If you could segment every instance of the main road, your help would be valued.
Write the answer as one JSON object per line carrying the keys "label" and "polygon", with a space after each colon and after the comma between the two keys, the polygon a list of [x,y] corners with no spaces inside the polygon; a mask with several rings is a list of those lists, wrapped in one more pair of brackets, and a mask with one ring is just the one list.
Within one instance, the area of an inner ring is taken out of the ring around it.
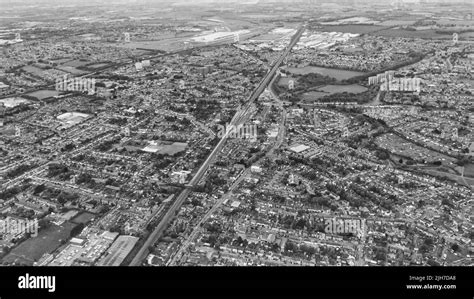
{"label": "main road", "polygon": [[167,265],[173,266],[177,263],[179,259],[197,236],[201,229],[202,224],[206,222],[214,213],[225,201],[229,199],[233,192],[248,175],[250,171],[250,168],[247,168],[235,181],[229,189],[227,193],[222,196],[212,207],[200,220],[196,225],[191,233],[187,239],[181,244],[180,248],[174,255],[167,263]]}
{"label": "main road", "polygon": [[[155,229],[150,235],[132,261],[131,260],[130,266],[137,266],[142,264],[142,262],[148,254],[148,248],[152,245],[159,239],[173,217],[177,213],[188,196],[192,192],[192,188],[197,185],[204,175],[215,157],[221,150],[226,141],[229,136],[230,130],[228,130],[196,173],[187,186],[178,196]],[[268,85],[276,73],[284,59],[290,52],[292,48],[296,45],[305,29],[305,26],[301,26],[292,38],[289,44],[277,60],[272,67],[249,97],[247,104],[237,111],[230,123],[230,128],[239,124],[246,119],[248,113],[251,109],[252,103],[258,98]]]}

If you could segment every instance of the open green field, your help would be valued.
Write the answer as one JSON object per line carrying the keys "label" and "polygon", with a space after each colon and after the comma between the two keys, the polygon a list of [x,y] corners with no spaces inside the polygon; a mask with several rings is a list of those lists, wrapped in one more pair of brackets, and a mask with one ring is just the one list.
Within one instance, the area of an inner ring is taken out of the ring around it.
{"label": "open green field", "polygon": [[36,76],[41,77],[43,76],[43,70],[34,66],[28,65],[23,67],[22,66],[22,71],[23,70],[28,73],[32,74]]}
{"label": "open green field", "polygon": [[383,26],[371,25],[325,25],[327,26],[322,26],[322,29],[318,29],[318,31],[329,32],[341,32],[346,33],[361,34],[365,34],[374,32],[387,29],[388,27]]}
{"label": "open green field", "polygon": [[92,220],[95,216],[94,214],[86,212],[84,212],[76,216],[73,219],[69,220],[73,223],[79,224],[81,223],[86,224]]}
{"label": "open green field", "polygon": [[453,174],[442,171],[438,171],[429,169],[421,169],[425,172],[431,175],[438,177],[444,177],[452,180],[456,182],[461,185],[468,186],[474,186],[474,179],[469,179],[464,177],[464,178],[458,175]]}
{"label": "open green field", "polygon": [[108,63],[97,63],[99,64],[87,65],[88,70],[89,69],[96,69],[108,66],[110,64]]}
{"label": "open green field", "polygon": [[[431,29],[425,30],[412,31],[401,29],[387,29],[371,34],[374,35],[384,36],[391,37],[401,37],[412,38],[433,39],[448,40],[452,40],[452,34],[448,33],[437,33],[436,30]],[[473,37],[471,33],[466,32],[459,34],[459,40],[466,40]]]}
{"label": "open green field", "polygon": [[316,73],[334,78],[338,80],[344,80],[358,76],[366,74],[362,72],[360,72],[347,70],[343,70],[331,68],[311,66],[307,66],[303,67],[296,68],[294,67],[286,68],[286,70],[293,74],[304,75],[302,74]]}
{"label": "open green field", "polygon": [[32,96],[40,100],[51,97],[59,95],[59,92],[55,90],[39,90],[27,94],[27,95]]}
{"label": "open green field", "polygon": [[66,222],[59,226],[53,224],[49,227],[40,231],[37,236],[29,239],[23,242],[12,250],[9,254],[5,256],[2,260],[9,263],[15,262],[16,264],[31,265],[36,261],[38,261],[41,256],[46,253],[51,253],[61,245],[61,241],[65,241],[69,239],[71,230],[77,225],[67,222]]}
{"label": "open green field", "polygon": [[82,75],[88,73],[88,72],[81,70],[78,69],[74,67],[65,65],[61,65],[61,66],[56,67],[56,69],[73,74],[74,75]]}
{"label": "open green field", "polygon": [[416,20],[387,20],[379,23],[378,24],[378,25],[383,26],[390,26],[388,27],[395,26],[403,26],[415,24]]}
{"label": "open green field", "polygon": [[302,99],[306,101],[310,101],[310,102],[329,95],[346,92],[349,93],[353,93],[355,94],[364,92],[368,89],[364,87],[356,84],[351,84],[353,85],[327,85],[317,89],[319,90],[307,92],[302,95]]}
{"label": "open green field", "polygon": [[284,86],[287,87],[289,83],[290,80],[292,80],[296,83],[295,84],[297,83],[297,79],[293,77],[289,76],[285,77],[282,77],[278,82],[279,87],[280,86]]}
{"label": "open green field", "polygon": [[78,59],[70,61],[69,61],[63,64],[63,65],[73,67],[78,67],[86,65],[91,63],[90,61],[86,61],[76,60]]}

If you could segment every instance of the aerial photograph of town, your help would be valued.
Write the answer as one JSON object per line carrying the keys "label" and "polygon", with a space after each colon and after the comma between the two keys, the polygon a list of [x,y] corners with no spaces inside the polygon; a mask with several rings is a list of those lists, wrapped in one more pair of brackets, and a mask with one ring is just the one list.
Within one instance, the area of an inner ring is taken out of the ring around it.
{"label": "aerial photograph of town", "polygon": [[195,266],[307,266],[325,268],[424,266],[474,267],[474,69],[473,0],[109,0],[0,0],[0,266],[136,266],[142,267]]}

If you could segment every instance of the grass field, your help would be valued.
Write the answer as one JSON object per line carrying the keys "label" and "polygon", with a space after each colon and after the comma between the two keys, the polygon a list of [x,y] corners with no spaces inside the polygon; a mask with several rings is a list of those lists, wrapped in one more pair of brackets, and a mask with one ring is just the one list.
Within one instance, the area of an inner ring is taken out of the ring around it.
{"label": "grass field", "polygon": [[90,69],[96,69],[108,66],[110,64],[106,63],[97,63],[99,64],[88,65],[87,68]]}
{"label": "grass field", "polygon": [[43,75],[43,70],[42,70],[39,68],[33,66],[27,65],[22,68],[24,71],[37,76],[40,77],[44,76]]}
{"label": "grass field", "polygon": [[318,29],[318,31],[333,32],[353,33],[356,34],[364,34],[373,32],[381,30],[387,29],[387,27],[374,25],[325,25],[327,26],[322,26],[323,28],[322,29]]}
{"label": "grass field", "polygon": [[53,224],[49,227],[39,232],[37,237],[31,238],[23,242],[12,250],[9,254],[5,256],[2,260],[9,263],[15,262],[16,264],[31,265],[40,258],[43,254],[52,252],[60,246],[63,239],[65,241],[69,239],[71,230],[77,225],[67,222],[59,226]]}
{"label": "grass field", "polygon": [[290,80],[292,80],[296,83],[297,83],[297,79],[290,76],[288,77],[283,77],[278,81],[278,85],[280,86],[284,86],[287,87]]}
{"label": "grass field", "polygon": [[32,96],[40,100],[51,97],[59,95],[59,92],[55,90],[39,90],[31,93],[29,93],[26,95]]}
{"label": "grass field", "polygon": [[80,70],[74,67],[65,65],[61,65],[61,66],[56,67],[56,69],[73,74],[74,75],[80,75],[88,73],[88,72]]}
{"label": "grass field", "polygon": [[95,215],[91,213],[85,212],[83,212],[72,219],[70,220],[72,223],[79,224],[81,223],[86,224],[92,219],[96,216]]}
{"label": "grass field", "polygon": [[63,64],[63,65],[73,67],[78,67],[86,65],[90,63],[89,61],[73,60],[71,61],[69,61]]}
{"label": "grass field", "polygon": [[415,20],[388,20],[377,24],[377,25],[384,26],[398,26],[411,25],[417,21]]}
{"label": "grass field", "polygon": [[[375,33],[371,33],[371,35],[377,35],[391,37],[401,37],[412,38],[433,39],[448,40],[452,40],[452,34],[446,33],[438,33],[434,30],[426,30],[412,31],[400,29],[387,29],[385,30],[379,31]],[[471,34],[466,32],[459,34],[459,40],[465,40],[472,39]]]}

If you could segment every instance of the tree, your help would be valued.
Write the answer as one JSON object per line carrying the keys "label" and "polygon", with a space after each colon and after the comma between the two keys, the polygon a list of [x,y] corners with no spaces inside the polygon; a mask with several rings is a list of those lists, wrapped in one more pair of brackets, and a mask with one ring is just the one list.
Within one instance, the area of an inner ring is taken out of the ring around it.
{"label": "tree", "polygon": [[41,219],[38,221],[38,225],[40,229],[45,229],[51,226],[52,222],[46,219]]}
{"label": "tree", "polygon": [[387,160],[390,156],[389,152],[385,150],[379,149],[381,150],[377,150],[375,154],[377,157],[378,158],[382,160]]}
{"label": "tree", "polygon": [[10,247],[6,246],[5,245],[2,249],[3,255],[5,255],[9,253],[10,251]]}
{"label": "tree", "polygon": [[70,237],[72,238],[80,234],[84,228],[84,224],[82,223],[80,223],[80,224],[76,226],[72,229],[70,233]]}
{"label": "tree", "polygon": [[376,260],[385,261],[386,259],[386,250],[381,248],[375,248],[375,258]]}
{"label": "tree", "polygon": [[459,249],[459,245],[455,243],[456,244],[452,244],[451,249],[455,252],[457,252]]}
{"label": "tree", "polygon": [[290,241],[288,241],[287,243],[286,241],[285,247],[285,251],[297,252],[298,247],[297,246],[297,245]]}
{"label": "tree", "polygon": [[37,186],[34,188],[33,194],[37,195],[38,194],[39,194],[45,190],[45,186],[46,185],[42,184]]}

